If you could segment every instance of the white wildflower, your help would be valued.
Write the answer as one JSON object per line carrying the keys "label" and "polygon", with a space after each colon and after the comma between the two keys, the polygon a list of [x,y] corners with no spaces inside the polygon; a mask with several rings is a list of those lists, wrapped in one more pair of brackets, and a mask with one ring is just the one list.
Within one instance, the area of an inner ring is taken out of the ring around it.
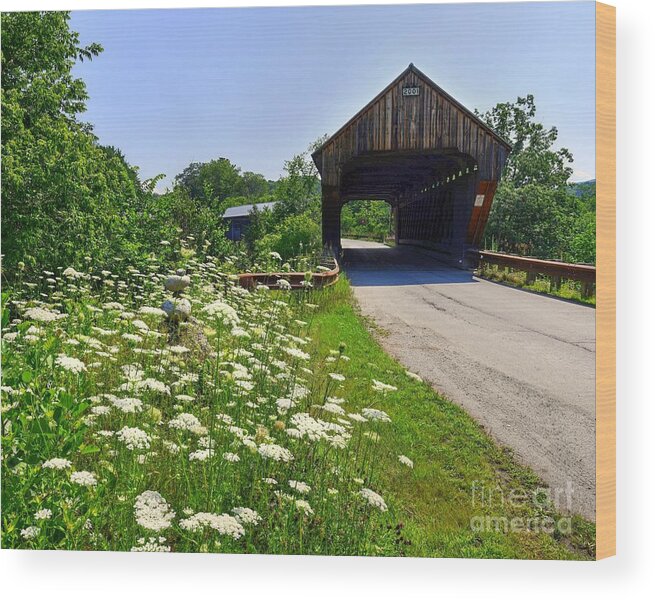
{"label": "white wildflower", "polygon": [[311,492],[311,487],[306,483],[301,481],[289,480],[289,486],[300,493],[305,494]]}
{"label": "white wildflower", "polygon": [[361,412],[364,417],[373,421],[390,422],[391,420],[389,416],[386,412],[377,409],[369,408],[364,408]]}
{"label": "white wildflower", "polygon": [[188,413],[181,413],[170,420],[168,424],[172,429],[185,430],[195,433],[199,433],[204,429],[199,420],[199,419],[192,414]]}
{"label": "white wildflower", "polygon": [[150,437],[146,432],[136,427],[128,427],[126,426],[117,432],[116,437],[125,444],[127,448],[131,450],[138,449],[150,449]]}
{"label": "white wildflower", "polygon": [[52,516],[52,510],[45,508],[46,509],[41,509],[37,511],[34,515],[35,520],[46,520],[51,518]]}
{"label": "white wildflower", "polygon": [[295,502],[295,506],[304,512],[307,516],[315,514],[312,508],[309,503],[305,500],[300,499],[296,499]]}
{"label": "white wildflower", "polygon": [[85,364],[81,361],[75,358],[68,356],[64,354],[59,354],[55,360],[55,364],[72,373],[77,374],[87,370]]}
{"label": "white wildflower", "polygon": [[294,459],[293,454],[288,450],[276,444],[260,444],[258,448],[258,452],[262,457],[273,460],[277,462],[289,462]]}
{"label": "white wildflower", "polygon": [[21,535],[24,539],[29,540],[33,539],[38,536],[40,532],[40,528],[36,526],[30,526],[20,531]]}
{"label": "white wildflower", "polygon": [[57,312],[46,309],[39,307],[33,307],[27,309],[24,313],[25,317],[32,320],[42,322],[52,322],[61,319],[66,318],[66,315],[61,314]]}
{"label": "white wildflower", "polygon": [[261,517],[255,510],[245,507],[235,507],[232,511],[234,514],[236,519],[243,525],[255,525],[261,521]]}
{"label": "white wildflower", "polygon": [[70,478],[71,482],[76,483],[82,486],[87,487],[93,487],[97,485],[97,481],[96,476],[92,473],[88,471],[76,471],[70,474]]}
{"label": "white wildflower", "polygon": [[61,458],[54,458],[47,460],[43,463],[42,467],[48,469],[59,470],[63,470],[71,467],[72,465],[71,461],[67,459]]}
{"label": "white wildflower", "polygon": [[170,506],[160,493],[150,490],[146,490],[136,497],[134,505],[135,517],[138,524],[146,529],[158,532],[168,528],[171,524],[175,516],[175,512],[171,510]]}
{"label": "white wildflower", "polygon": [[180,521],[180,527],[186,530],[196,532],[208,527],[217,531],[221,534],[229,536],[237,540],[244,535],[245,531],[241,523],[233,516],[226,514],[219,515],[212,513],[200,512]]}
{"label": "white wildflower", "polygon": [[373,390],[384,393],[389,392],[397,391],[398,388],[392,385],[386,384],[377,380],[372,379],[372,386]]}
{"label": "white wildflower", "polygon": [[378,509],[382,512],[387,512],[387,506],[384,500],[380,495],[373,491],[368,488],[362,488],[359,493],[360,496],[367,500],[368,504]]}

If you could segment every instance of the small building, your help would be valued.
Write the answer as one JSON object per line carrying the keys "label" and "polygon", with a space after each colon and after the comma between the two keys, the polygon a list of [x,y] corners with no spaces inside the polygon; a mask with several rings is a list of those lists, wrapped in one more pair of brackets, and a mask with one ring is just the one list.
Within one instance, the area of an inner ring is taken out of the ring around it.
{"label": "small building", "polygon": [[228,226],[227,236],[230,240],[237,241],[241,239],[250,224],[252,212],[261,212],[267,210],[272,210],[277,202],[265,202],[231,207],[224,212],[222,217]]}

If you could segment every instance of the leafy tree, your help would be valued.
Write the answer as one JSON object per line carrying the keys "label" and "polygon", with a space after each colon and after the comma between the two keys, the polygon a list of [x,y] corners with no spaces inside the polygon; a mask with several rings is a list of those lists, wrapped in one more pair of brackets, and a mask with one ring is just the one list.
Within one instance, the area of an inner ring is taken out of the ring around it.
{"label": "leafy tree", "polygon": [[241,176],[240,190],[242,195],[250,199],[262,197],[270,192],[270,185],[263,175],[254,172],[246,171]]}
{"label": "leafy tree", "polygon": [[218,209],[219,205],[226,207],[236,205],[231,202],[225,202],[229,198],[245,198],[244,204],[249,203],[269,193],[271,185],[262,175],[248,171],[241,174],[241,169],[226,158],[221,158],[205,162],[193,162],[174,178],[176,185],[184,189],[191,198],[201,201]]}
{"label": "leafy tree", "polygon": [[346,236],[351,235],[369,237],[379,240],[384,238],[391,233],[391,208],[388,203],[381,201],[351,201],[343,207],[341,219],[343,235]]}
{"label": "leafy tree", "polygon": [[572,155],[567,148],[554,149],[553,146],[557,140],[558,132],[556,127],[547,128],[535,120],[536,108],[533,95],[528,95],[524,98],[519,97],[515,103],[500,103],[484,114],[477,113],[487,124],[512,145],[503,176],[503,180],[517,187],[533,183],[554,187],[565,186],[573,170],[568,165],[574,160]]}
{"label": "leafy tree", "polygon": [[87,253],[103,259],[132,246],[132,232],[127,225],[137,207],[141,191],[136,173],[115,150],[98,145],[88,126],[76,119],[85,108],[87,93],[83,81],[73,77],[71,71],[76,60],[86,60],[98,55],[102,49],[97,43],[82,48],[77,34],[68,28],[69,13],[63,12],[2,13],[2,202],[2,243],[5,256],[4,275],[11,276],[19,262],[35,265],[61,265],[78,260]]}
{"label": "leafy tree", "polygon": [[256,254],[266,254],[273,251],[278,252],[284,261],[300,255],[311,255],[317,252],[321,247],[320,234],[320,227],[317,221],[313,219],[307,212],[289,216],[276,226],[274,230],[255,242]]}
{"label": "leafy tree", "polygon": [[285,161],[284,168],[286,175],[278,181],[274,195],[277,202],[275,213],[279,222],[291,215],[309,212],[317,219],[320,212],[320,182],[317,170],[309,153],[312,146],[307,151],[294,156],[291,160]]}
{"label": "leafy tree", "polygon": [[486,245],[502,251],[551,259],[560,259],[575,262],[593,262],[595,258],[595,189],[587,188],[579,198],[568,183],[572,170],[569,165],[574,159],[567,148],[555,148],[558,134],[556,127],[546,128],[536,120],[536,106],[532,94],[511,103],[501,103],[487,112],[478,115],[512,145],[503,176],[497,190],[485,233]]}

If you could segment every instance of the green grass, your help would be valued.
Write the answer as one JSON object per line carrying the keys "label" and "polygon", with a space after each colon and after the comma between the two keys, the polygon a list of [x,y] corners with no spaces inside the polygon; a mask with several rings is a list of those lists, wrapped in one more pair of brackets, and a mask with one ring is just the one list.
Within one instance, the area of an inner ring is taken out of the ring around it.
{"label": "green grass", "polygon": [[[530,470],[518,464],[509,450],[499,447],[465,411],[437,393],[426,384],[407,375],[404,368],[384,352],[371,333],[371,327],[358,312],[347,281],[343,279],[322,297],[321,306],[312,323],[311,332],[319,354],[343,342],[350,360],[344,370],[346,377],[343,393],[354,410],[371,404],[370,386],[365,383],[372,378],[397,386],[398,391],[378,396],[373,406],[389,413],[394,427],[381,437],[378,470],[383,488],[393,509],[393,528],[398,554],[413,556],[554,559],[591,559],[594,553],[595,526],[579,517],[571,518],[571,533],[552,534],[535,531],[472,531],[471,519],[480,515],[505,518],[561,518],[552,508],[542,508],[531,501],[508,503],[508,495],[512,491],[533,494],[542,484]],[[494,491],[490,501],[473,505],[472,488]],[[414,469],[409,469],[397,460],[400,453],[408,456],[414,461]],[[501,490],[505,497],[505,506],[501,502]]]}
{"label": "green grass", "polygon": [[[168,295],[161,284],[167,275],[153,259],[147,274],[132,270],[122,277],[101,271],[53,273],[49,272],[2,295],[2,544],[10,548],[203,552],[584,559],[593,556],[594,526],[576,517],[569,532],[553,534],[514,525],[515,531],[472,527],[472,519],[559,518],[552,509],[530,502],[500,503],[512,490],[533,493],[541,482],[490,439],[465,412],[408,373],[381,349],[357,309],[345,278],[325,290],[247,293],[236,285],[219,258],[188,259],[192,283],[184,293],[196,316],[183,326],[167,322],[157,308]],[[492,494],[481,503],[479,490]]]}
{"label": "green grass", "polygon": [[596,299],[595,294],[588,297],[582,296],[582,285],[578,282],[567,280],[563,281],[559,289],[555,288],[547,277],[538,277],[531,283],[527,283],[527,273],[520,271],[515,271],[505,268],[500,268],[496,266],[486,266],[477,273],[481,277],[493,281],[507,284],[522,289],[574,301],[591,306],[596,306]]}

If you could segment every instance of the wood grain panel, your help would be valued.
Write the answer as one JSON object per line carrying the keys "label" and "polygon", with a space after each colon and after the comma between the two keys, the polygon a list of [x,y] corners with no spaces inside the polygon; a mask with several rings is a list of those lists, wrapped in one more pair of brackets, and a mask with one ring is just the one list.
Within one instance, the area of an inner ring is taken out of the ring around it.
{"label": "wood grain panel", "polygon": [[597,201],[597,262],[596,359],[596,553],[597,560],[616,554],[616,298],[616,133],[616,12],[614,7],[596,2],[596,179]]}

